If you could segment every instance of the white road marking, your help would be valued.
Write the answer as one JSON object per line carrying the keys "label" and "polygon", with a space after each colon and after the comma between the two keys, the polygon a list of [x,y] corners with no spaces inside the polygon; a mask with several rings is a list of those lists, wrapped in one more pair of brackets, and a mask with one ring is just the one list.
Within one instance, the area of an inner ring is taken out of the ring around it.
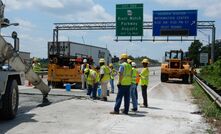
{"label": "white road marking", "polygon": [[161,82],[158,82],[157,84],[147,90],[147,93],[151,92],[154,88],[158,86]]}

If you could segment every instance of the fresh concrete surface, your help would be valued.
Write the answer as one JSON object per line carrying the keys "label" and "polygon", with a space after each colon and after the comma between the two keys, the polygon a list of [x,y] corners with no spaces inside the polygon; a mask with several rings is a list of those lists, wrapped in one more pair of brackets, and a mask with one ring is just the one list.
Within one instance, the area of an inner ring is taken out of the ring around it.
{"label": "fresh concrete surface", "polygon": [[[123,114],[117,115],[112,115],[108,113],[113,110],[116,94],[111,94],[108,102],[105,102],[97,100],[92,100],[85,97],[81,99],[73,97],[67,98],[61,101],[56,101],[49,106],[41,107],[36,107],[18,115],[16,119],[10,121],[0,122],[0,133],[17,134],[41,134],[39,133],[48,134],[124,134],[179,134],[185,134],[194,133],[198,134],[207,133],[206,130],[210,128],[201,115],[199,115],[190,113],[198,111],[197,105],[192,103],[193,99],[191,95],[191,91],[192,86],[187,84],[182,84],[179,80],[171,81],[167,83],[160,83],[160,75],[159,68],[150,68],[152,73],[150,76],[150,84],[148,88],[148,94],[149,108],[139,108],[139,112],[130,112],[128,116]],[[85,96],[85,91],[72,90],[72,92],[67,92],[63,89],[54,89],[51,93],[56,99],[56,94],[75,96],[75,93],[81,96]],[[139,103],[142,103],[142,96],[141,96],[140,87],[138,88],[139,94]],[[24,89],[19,92],[26,93],[25,91],[31,92]],[[49,95],[49,101],[52,96]],[[122,107],[123,109],[123,102]]]}

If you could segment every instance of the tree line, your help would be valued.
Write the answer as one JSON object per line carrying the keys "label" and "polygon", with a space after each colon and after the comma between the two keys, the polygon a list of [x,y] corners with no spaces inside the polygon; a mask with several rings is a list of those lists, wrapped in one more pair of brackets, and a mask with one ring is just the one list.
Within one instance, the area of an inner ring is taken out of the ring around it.
{"label": "tree line", "polygon": [[[200,63],[200,53],[208,53],[208,59],[211,59],[211,44],[206,45],[202,45],[204,44],[198,40],[195,40],[195,41],[191,43],[190,47],[188,49],[188,53],[190,60],[192,60],[193,65],[198,67],[198,66],[202,65]],[[221,59],[221,40],[217,40],[215,41],[214,52],[214,62],[218,60],[219,59]],[[208,62],[209,64],[209,61]]]}

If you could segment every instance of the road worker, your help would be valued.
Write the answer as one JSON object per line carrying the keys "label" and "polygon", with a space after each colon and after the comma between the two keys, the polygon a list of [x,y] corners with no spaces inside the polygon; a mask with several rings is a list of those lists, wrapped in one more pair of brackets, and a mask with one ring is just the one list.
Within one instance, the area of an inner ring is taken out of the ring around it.
{"label": "road worker", "polygon": [[120,58],[121,62],[119,69],[119,78],[117,86],[118,86],[118,93],[116,99],[115,108],[114,106],[114,111],[110,112],[110,114],[119,114],[119,110],[121,105],[122,98],[124,97],[124,110],[122,111],[124,114],[128,114],[129,109],[130,97],[130,90],[132,78],[132,66],[129,64],[127,62],[128,57],[127,54],[121,54]]}
{"label": "road worker", "polygon": [[141,86],[142,92],[143,102],[143,106],[140,107],[148,107],[147,91],[147,89],[149,81],[149,71],[148,66],[149,62],[148,59],[143,59],[142,64],[143,64],[143,68],[140,74],[140,83],[139,83]]}
{"label": "road worker", "polygon": [[114,78],[117,74],[117,71],[113,68],[113,64],[111,63],[109,64],[110,72],[110,81],[111,89],[111,93],[114,93]]}
{"label": "road worker", "polygon": [[110,79],[110,71],[109,67],[105,65],[105,61],[104,59],[100,59],[99,61],[100,67],[100,81],[102,92],[102,96],[101,100],[103,101],[107,101],[107,86]]}
{"label": "road worker", "polygon": [[136,63],[134,62],[131,63],[132,67],[132,80],[131,84],[132,82],[130,90],[130,94],[132,101],[133,106],[132,111],[136,111],[138,110],[137,105],[138,107],[138,101],[137,97],[138,99],[137,94],[137,86],[139,75],[139,74],[136,68]]}
{"label": "road worker", "polygon": [[81,89],[84,90],[86,86],[85,83],[85,78],[84,71],[87,67],[89,70],[89,64],[87,63],[87,59],[83,59],[83,63],[80,68],[81,72],[81,79],[82,85]]}
{"label": "road worker", "polygon": [[96,99],[97,99],[97,93],[98,81],[99,79],[97,78],[99,78],[97,73],[96,71],[92,69],[86,68],[84,71],[85,76],[88,87],[88,89],[87,96],[88,94],[91,98]]}
{"label": "road worker", "polygon": [[33,70],[35,73],[39,73],[41,70],[41,64],[40,64],[38,59],[35,57],[33,59],[32,66]]}

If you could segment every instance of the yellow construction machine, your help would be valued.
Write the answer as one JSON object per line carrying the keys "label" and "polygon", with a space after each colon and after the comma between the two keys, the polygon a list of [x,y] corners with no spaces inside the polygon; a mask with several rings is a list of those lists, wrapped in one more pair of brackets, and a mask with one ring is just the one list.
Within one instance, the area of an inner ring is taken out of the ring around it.
{"label": "yellow construction machine", "polygon": [[189,81],[190,66],[189,61],[185,53],[181,50],[172,50],[169,52],[165,52],[165,63],[162,63],[161,66],[161,80],[162,82],[166,82],[170,79],[168,78],[175,78],[182,79],[183,83],[188,83]]}
{"label": "yellow construction machine", "polygon": [[63,84],[69,83],[76,86],[74,87],[77,88],[81,88],[81,73],[82,73],[80,68],[83,63],[83,59],[87,59],[87,60],[90,65],[93,63],[93,59],[92,58],[85,55],[82,57],[74,56],[70,54],[70,49],[68,49],[67,44],[58,44],[55,42],[53,43],[49,43],[48,46],[48,56],[49,60],[48,71],[48,86],[57,87],[62,87],[65,85]]}

